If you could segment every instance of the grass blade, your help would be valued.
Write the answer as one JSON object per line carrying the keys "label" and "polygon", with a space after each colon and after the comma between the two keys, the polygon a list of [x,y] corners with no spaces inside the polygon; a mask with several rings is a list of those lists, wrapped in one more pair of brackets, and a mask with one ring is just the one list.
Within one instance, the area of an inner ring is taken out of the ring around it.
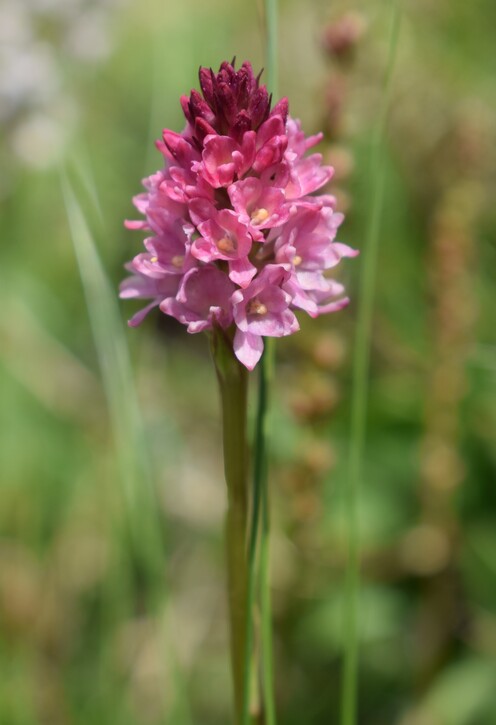
{"label": "grass blade", "polygon": [[[140,413],[134,378],[116,293],[106,276],[89,226],[66,174],[62,178],[62,188],[73,243],[82,280],[91,327],[99,362],[115,442],[117,462],[126,508],[128,526],[133,557],[146,577],[150,594],[148,605],[157,613],[157,636],[162,642],[171,670],[175,696],[170,713],[174,720],[182,725],[189,725],[191,720],[183,679],[178,669],[167,626],[169,605],[165,582],[165,548],[156,496],[146,450],[145,435]],[[78,173],[86,189],[91,188],[91,180],[80,166]]]}
{"label": "grass blade", "polygon": [[387,117],[390,105],[392,73],[395,61],[400,19],[400,0],[392,0],[392,14],[388,62],[385,76],[382,106],[374,133],[370,164],[371,207],[358,295],[359,301],[353,364],[353,386],[352,391],[350,445],[348,467],[348,483],[346,493],[346,504],[348,527],[348,562],[345,598],[345,635],[343,673],[341,700],[341,725],[355,725],[357,714],[358,664],[358,607],[360,564],[358,519],[358,497],[362,478],[366,423],[372,318],[381,215],[384,197],[385,171],[383,160],[383,146]]}

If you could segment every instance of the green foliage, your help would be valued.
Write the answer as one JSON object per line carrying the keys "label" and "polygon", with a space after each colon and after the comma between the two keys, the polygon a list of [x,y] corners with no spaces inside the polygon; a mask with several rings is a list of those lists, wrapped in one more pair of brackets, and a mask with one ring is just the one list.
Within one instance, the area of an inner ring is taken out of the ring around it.
{"label": "green foliage", "polygon": [[[65,95],[74,97],[72,143],[64,150],[64,181],[56,164],[40,170],[41,143],[32,137],[29,153],[18,154],[19,108],[7,119],[2,137],[2,243],[0,247],[0,664],[0,724],[216,725],[227,722],[230,705],[222,525],[225,506],[216,382],[207,343],[156,313],[137,331],[124,328],[133,304],[115,298],[123,262],[139,251],[142,235],[122,229],[141,178],[161,162],[152,144],[162,127],[181,128],[179,96],[195,85],[197,67],[237,55],[261,66],[263,43],[255,4],[191,0],[166,5],[148,1],[108,7],[110,54],[90,69],[69,56],[67,42],[55,48]],[[361,551],[359,723],[365,725],[493,725],[495,721],[496,595],[496,465],[495,212],[494,2],[407,1],[384,153],[385,200],[372,337],[369,415],[359,512]],[[320,725],[337,720],[341,653],[343,584],[347,561],[344,504],[351,390],[350,357],[356,313],[358,260],[343,270],[352,300],[349,309],[331,318],[303,322],[300,334],[278,343],[272,423],[272,566],[278,720],[285,725]],[[343,61],[326,57],[319,44],[320,30],[350,4],[288,0],[280,2],[280,88],[309,132],[323,128],[327,135],[320,149],[333,163],[351,154],[353,169],[338,174],[331,191],[351,200],[341,239],[362,249],[370,191],[367,187],[370,129],[377,117],[387,46],[387,3],[355,2],[369,27],[352,56]],[[330,122],[331,94],[343,105],[339,123]]]}

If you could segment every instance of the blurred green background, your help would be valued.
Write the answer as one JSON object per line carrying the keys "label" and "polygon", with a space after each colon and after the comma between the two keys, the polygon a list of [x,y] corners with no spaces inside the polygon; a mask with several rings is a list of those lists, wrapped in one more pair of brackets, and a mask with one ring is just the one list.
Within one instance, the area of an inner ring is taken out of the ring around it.
{"label": "blurred green background", "polygon": [[[2,238],[0,248],[0,725],[221,725],[230,721],[231,693],[228,666],[222,528],[225,506],[217,393],[206,339],[155,313],[138,331],[124,327],[135,306],[115,300],[123,263],[140,250],[142,234],[123,230],[122,219],[135,216],[130,197],[140,191],[140,179],[161,165],[153,143],[163,128],[182,129],[179,96],[196,86],[197,67],[236,57],[263,66],[262,14],[257,2],[120,0],[0,0],[0,82]],[[496,721],[496,296],[496,168],[495,1],[405,0],[384,161],[387,173],[374,320],[368,438],[360,509],[363,576],[360,605],[361,658],[359,722],[364,725],[493,725]],[[271,484],[274,528],[272,550],[277,702],[282,725],[324,725],[337,722],[342,641],[342,597],[346,558],[345,488],[356,293],[363,255],[342,271],[353,302],[345,312],[316,321],[302,319],[302,332],[278,343]],[[381,108],[382,83],[388,51],[390,5],[378,0],[280,0],[280,89],[308,133],[325,130],[321,151],[337,170],[331,187],[347,217],[340,239],[363,249],[371,196],[368,162],[373,128]]]}

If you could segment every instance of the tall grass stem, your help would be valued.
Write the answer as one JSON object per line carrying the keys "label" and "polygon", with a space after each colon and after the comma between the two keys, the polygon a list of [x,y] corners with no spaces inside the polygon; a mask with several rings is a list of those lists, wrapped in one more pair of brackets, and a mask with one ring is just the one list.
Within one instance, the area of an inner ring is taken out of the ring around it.
{"label": "tall grass stem", "polygon": [[383,206],[385,182],[384,141],[391,96],[392,78],[396,54],[401,12],[400,0],[392,0],[391,25],[388,57],[381,108],[374,131],[370,159],[369,184],[371,192],[371,202],[362,269],[358,295],[359,300],[353,363],[353,382],[351,408],[351,421],[346,508],[348,527],[348,562],[345,592],[345,633],[341,704],[341,725],[355,725],[357,720],[358,662],[359,636],[358,631],[358,609],[360,566],[359,523],[359,490],[362,483],[368,397],[371,332],[381,215]]}
{"label": "tall grass stem", "polygon": [[[262,661],[262,688],[266,725],[276,725],[276,714],[274,684],[273,643],[272,611],[270,581],[270,515],[269,506],[270,500],[268,483],[270,432],[270,392],[275,365],[275,340],[267,338],[265,342],[265,353],[260,375],[260,391],[259,395],[260,421],[262,427],[263,445],[263,456],[260,487],[261,491],[262,522],[260,548],[261,647]],[[278,0],[266,0],[266,49],[268,88],[273,98],[277,101],[279,68],[278,61]]]}
{"label": "tall grass stem", "polygon": [[[63,195],[72,239],[85,295],[92,333],[98,357],[115,445],[119,479],[122,485],[130,544],[134,561],[146,574],[150,592],[149,604],[158,618],[163,621],[170,605],[165,578],[166,557],[164,537],[159,518],[159,510],[145,440],[145,435],[129,353],[114,289],[107,278],[89,223],[65,170],[61,178]],[[191,721],[183,678],[178,668],[176,655],[167,628],[159,624],[159,635],[164,641],[164,646],[176,693],[169,711],[170,717],[182,725],[190,725]],[[95,186],[87,169],[79,162],[74,170],[91,198],[101,225],[102,221]],[[119,585],[119,596],[123,595],[123,586]]]}
{"label": "tall grass stem", "polygon": [[275,97],[278,91],[278,0],[265,0],[266,30],[266,53],[267,75],[267,86],[270,93]]}
{"label": "tall grass stem", "polygon": [[[260,559],[261,639],[263,714],[259,715],[267,725],[276,725],[273,677],[272,617],[270,589],[269,510],[267,449],[268,445],[268,420],[269,390],[274,364],[274,341],[266,337],[265,342],[265,350],[259,365],[260,370],[254,444],[252,504],[248,556],[248,603],[246,627],[246,651],[243,714],[243,725],[250,725],[250,685],[252,677],[253,624],[257,559],[257,545],[260,537]],[[265,0],[265,14],[267,86],[273,97],[277,95],[278,61],[278,0]]]}
{"label": "tall grass stem", "polygon": [[[101,263],[89,224],[66,174],[61,180],[71,233],[86,300],[91,327],[97,353],[115,441],[116,453],[134,550],[143,565],[152,567],[163,574],[164,554],[162,538],[154,499],[155,495],[147,454],[145,450],[144,433],[134,381],[133,373],[116,298],[116,292],[112,289]],[[143,520],[144,504],[148,513],[152,509],[152,520]]]}

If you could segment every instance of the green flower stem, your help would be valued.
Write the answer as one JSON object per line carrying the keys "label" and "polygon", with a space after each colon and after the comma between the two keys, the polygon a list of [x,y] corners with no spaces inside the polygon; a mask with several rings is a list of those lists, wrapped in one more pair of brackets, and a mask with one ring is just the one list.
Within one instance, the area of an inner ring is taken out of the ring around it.
{"label": "green flower stem", "polygon": [[264,354],[259,364],[260,370],[260,379],[254,443],[253,478],[252,501],[249,544],[248,553],[247,613],[245,624],[246,647],[245,654],[243,693],[242,725],[248,725],[252,722],[250,712],[250,702],[252,675],[252,661],[254,632],[253,613],[255,600],[256,560],[260,513],[262,476],[265,458],[265,448],[264,425],[266,408],[265,403],[266,388],[264,381]]}
{"label": "green flower stem", "polygon": [[235,357],[232,348],[232,341],[220,330],[215,330],[212,340],[212,350],[220,391],[222,411],[223,435],[224,465],[228,497],[228,506],[226,524],[226,535],[228,578],[228,591],[231,638],[231,659],[236,717],[236,723],[242,722],[245,665],[246,657],[246,631],[248,592],[248,580],[246,546],[248,503],[247,487],[248,455],[246,435],[248,373],[246,369]]}
{"label": "green flower stem", "polygon": [[265,461],[262,479],[262,531],[260,549],[261,608],[261,632],[263,693],[265,709],[266,725],[276,725],[276,713],[274,695],[273,666],[272,625],[272,613],[270,583],[270,516],[268,482],[267,438],[269,426],[268,422],[269,414],[268,397],[274,366],[274,356],[275,346],[273,340],[266,340],[266,349],[263,373],[263,378],[264,398],[263,402],[265,407],[264,419],[265,449]]}
{"label": "green flower stem", "polygon": [[274,697],[274,668],[272,650],[272,605],[270,591],[270,516],[268,474],[269,465],[268,458],[270,422],[270,404],[269,394],[275,367],[275,339],[265,338],[265,351],[260,372],[260,399],[261,421],[263,440],[263,460],[261,484],[262,512],[262,530],[260,540],[260,588],[261,622],[262,672],[262,684],[266,725],[276,725],[276,711]]}

